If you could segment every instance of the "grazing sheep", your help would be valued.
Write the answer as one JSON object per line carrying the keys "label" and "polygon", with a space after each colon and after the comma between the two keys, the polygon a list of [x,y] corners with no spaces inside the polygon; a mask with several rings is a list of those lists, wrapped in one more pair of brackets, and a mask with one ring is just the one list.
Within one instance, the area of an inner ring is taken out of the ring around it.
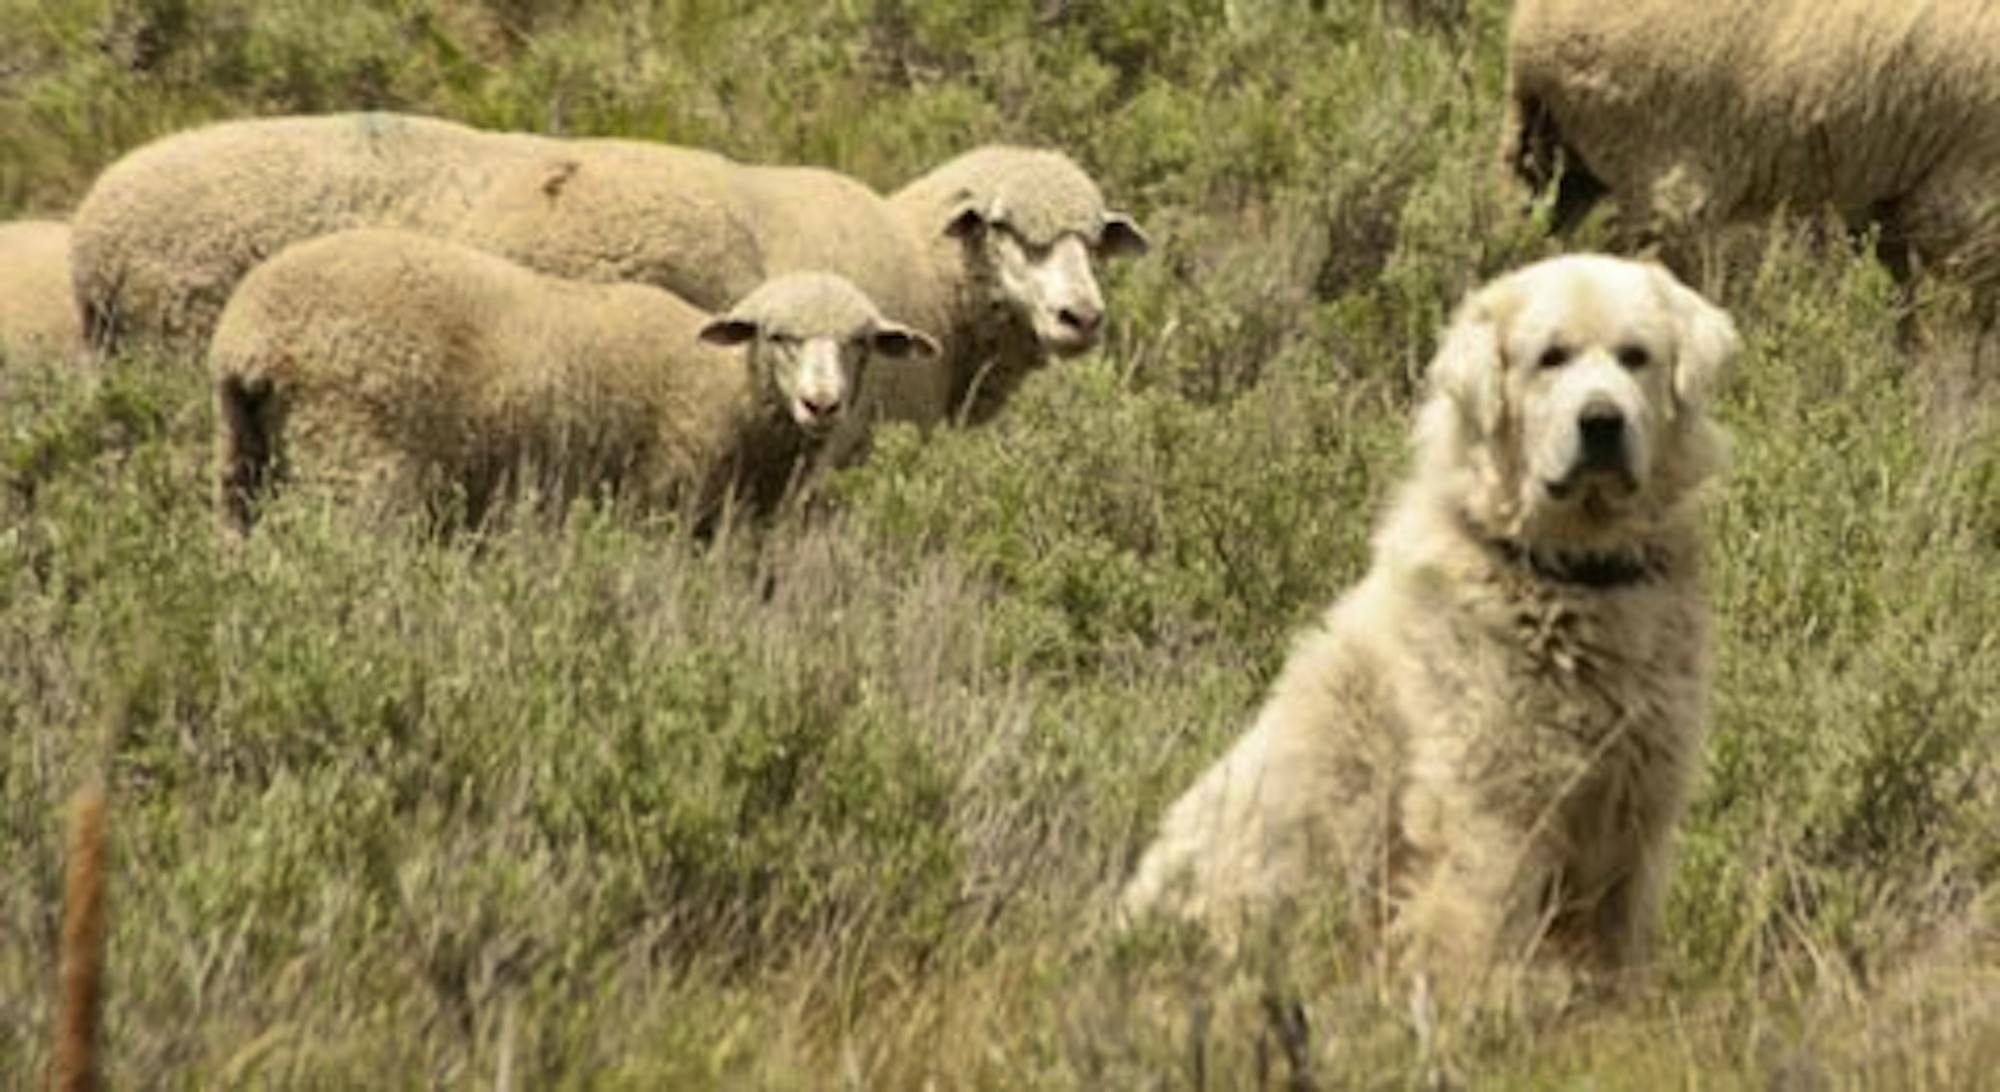
{"label": "grazing sheep", "polygon": [[950,160],[886,199],[849,177],[819,168],[740,164],[700,150],[593,139],[568,143],[532,169],[507,173],[484,194],[456,238],[553,272],[596,279],[640,279],[671,289],[699,306],[718,307],[769,273],[820,267],[847,276],[890,315],[940,334],[943,360],[875,372],[871,414],[928,426],[961,415],[973,423],[990,419],[1024,378],[1051,358],[1079,353],[1098,343],[1105,306],[1092,257],[1142,254],[1146,238],[1129,216],[1108,209],[1096,184],[1074,162],[1054,150],[985,146]]}
{"label": "grazing sheep", "polygon": [[557,502],[602,489],[649,503],[687,502],[704,518],[732,493],[767,510],[811,463],[835,423],[847,415],[869,357],[936,352],[929,335],[887,320],[849,281],[817,271],[787,274],[762,284],[723,315],[714,317],[651,285],[576,283],[538,274],[482,251],[412,233],[361,228],[291,246],[244,278],[219,321],[209,356],[217,403],[218,508],[229,528],[248,530],[255,500],[273,474],[313,482],[343,495],[370,494],[399,507],[456,499],[475,523],[497,498],[519,492],[524,473]]}
{"label": "grazing sheep", "polygon": [[1430,369],[1431,392],[1415,420],[1415,471],[1376,533],[1371,571],[1302,636],[1251,729],[1170,809],[1122,898],[1128,914],[1162,910],[1204,921],[1227,946],[1249,920],[1307,912],[1293,900],[1343,895],[1363,926],[1378,926],[1419,968],[1460,986],[1538,955],[1557,957],[1557,971],[1622,972],[1644,960],[1668,869],[1669,840],[1699,754],[1707,695],[1709,615],[1693,501],[1696,487],[1720,465],[1722,440],[1703,411],[1704,393],[1738,344],[1731,319],[1656,265],[1576,254],[1518,269],[1462,303]]}
{"label": "grazing sheep", "polygon": [[69,253],[70,227],[59,221],[25,220],[0,224],[0,357],[13,362],[39,356],[76,356],[82,349],[82,329],[72,294]]}
{"label": "grazing sheep", "polygon": [[851,178],[820,168],[746,165],[704,151],[617,140],[570,140],[485,132],[429,118],[384,113],[233,121],[171,136],[131,153],[103,173],[75,215],[78,293],[95,345],[109,347],[128,331],[198,346],[237,279],[260,260],[294,241],[355,226],[402,228],[476,246],[545,273],[585,280],[644,282],[668,289],[700,307],[717,309],[777,273],[819,268],[846,276],[890,316],[938,333],[946,349],[942,360],[880,369],[875,399],[888,417],[930,425],[962,411],[973,421],[989,418],[1024,375],[1049,359],[1090,348],[1099,338],[1104,305],[1090,257],[1143,252],[1146,239],[1129,217],[1106,209],[1096,186],[1070,159],[1051,151],[990,146],[958,157],[887,199]]}
{"label": "grazing sheep", "polygon": [[518,137],[538,143],[538,155],[496,173],[445,232],[456,240],[571,279],[650,282],[709,309],[722,307],[772,274],[811,269],[835,271],[857,284],[889,314],[898,313],[883,297],[914,298],[924,278],[900,257],[901,228],[872,189],[846,176],[822,168],[749,166],[700,149],[607,139],[563,140]]}
{"label": "grazing sheep", "polygon": [[1876,0],[1640,0],[1614,5],[1585,0],[1522,0],[1513,11],[1509,48],[1510,103],[1503,151],[1509,166],[1539,192],[1556,183],[1555,221],[1565,231],[1606,191],[1618,201],[1630,241],[1657,230],[1674,242],[1692,227],[1767,216],[1783,207],[1809,212],[1828,207],[1853,226],[1881,225],[1884,257],[1901,273],[1915,260],[1956,269],[1984,295],[2000,283],[2000,7],[1983,0],[1939,0],[1923,3]]}
{"label": "grazing sheep", "polygon": [[107,351],[135,338],[187,353],[204,345],[235,284],[256,264],[298,240],[360,226],[400,227],[447,236],[464,211],[509,163],[538,161],[549,141],[487,132],[430,118],[371,113],[226,121],[170,135],[130,152],[101,172],[72,217],[75,294],[90,345]]}
{"label": "grazing sheep", "polygon": [[935,289],[930,311],[911,310],[946,331],[949,366],[924,378],[901,373],[884,394],[888,418],[928,424],[955,416],[974,424],[990,419],[1026,376],[1055,356],[1070,356],[1092,348],[1100,339],[1105,305],[1093,268],[1093,257],[1137,256],[1147,250],[1147,238],[1128,215],[1108,209],[1095,182],[1067,157],[1052,150],[995,145],[978,148],[943,164],[888,198],[925,253],[918,264]]}

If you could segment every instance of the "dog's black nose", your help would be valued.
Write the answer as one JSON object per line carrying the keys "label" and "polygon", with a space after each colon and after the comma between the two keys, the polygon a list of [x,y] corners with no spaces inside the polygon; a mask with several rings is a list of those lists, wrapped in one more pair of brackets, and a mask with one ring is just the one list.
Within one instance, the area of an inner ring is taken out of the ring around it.
{"label": "dog's black nose", "polygon": [[1623,459],[1625,423],[1623,414],[1616,406],[1606,402],[1593,402],[1585,406],[1579,417],[1584,463],[1593,465],[1614,464]]}

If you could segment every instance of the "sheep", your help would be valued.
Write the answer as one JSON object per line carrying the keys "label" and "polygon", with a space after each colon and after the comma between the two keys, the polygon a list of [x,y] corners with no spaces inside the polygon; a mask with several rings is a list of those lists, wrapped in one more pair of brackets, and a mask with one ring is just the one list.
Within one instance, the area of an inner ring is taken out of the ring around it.
{"label": "sheep", "polygon": [[476,525],[495,502],[532,484],[557,503],[598,490],[652,504],[687,504],[704,524],[730,499],[767,512],[806,469],[849,408],[869,358],[936,353],[930,335],[887,319],[848,280],[822,272],[787,273],[762,284],[723,314],[713,316],[654,286],[566,281],[456,243],[408,232],[357,228],[293,245],[247,275],[220,316],[209,356],[217,413],[217,509],[226,531],[248,532],[256,503],[273,477],[291,477],[345,496],[441,514],[440,500],[464,504],[450,515]]}
{"label": "sheep", "polygon": [[1698,4],[1649,0],[1613,5],[1584,0],[1521,0],[1510,23],[1508,112],[1502,153],[1507,166],[1538,193],[1555,186],[1554,225],[1565,232],[1606,192],[1617,200],[1628,244],[1658,231],[1674,251],[1692,228],[1766,217],[1779,209],[1829,208],[1854,229],[1879,224],[1882,256],[1900,276],[1919,264],[1952,268],[1983,296],[2000,284],[2000,204],[1992,195],[2000,177],[2000,7],[1977,0],[1901,4],[1864,0],[1719,0]]}
{"label": "sheep", "polygon": [[10,362],[36,357],[73,357],[82,350],[82,325],[73,302],[69,257],[70,227],[61,221],[24,220],[0,224],[0,357]]}
{"label": "sheep", "polygon": [[1145,252],[1148,239],[1129,215],[1108,209],[1097,184],[1065,154],[1045,149],[990,144],[956,157],[885,198],[856,180],[824,168],[743,164],[700,150],[609,140],[572,141],[533,168],[507,171],[469,211],[458,239],[549,271],[593,279],[644,280],[670,289],[699,306],[717,308],[767,275],[816,267],[846,275],[888,314],[940,335],[943,360],[875,372],[869,416],[930,426],[949,420],[989,421],[1026,376],[1054,358],[1082,353],[1098,342],[1106,304],[1092,268],[1093,255],[1128,256]]}
{"label": "sheep", "polygon": [[536,138],[491,134],[446,121],[394,114],[361,113],[322,117],[286,117],[223,122],[165,136],[130,152],[101,172],[72,216],[75,296],[90,347],[106,353],[136,339],[188,356],[205,343],[235,284],[258,262],[298,240],[354,227],[399,227],[447,235],[467,205],[509,162],[528,161],[543,149]]}
{"label": "sheep", "polygon": [[111,349],[126,330],[199,345],[235,281],[263,257],[300,238],[351,227],[403,228],[475,246],[548,274],[596,281],[637,281],[668,289],[701,308],[719,309],[771,275],[812,268],[840,273],[896,319],[938,333],[944,359],[880,371],[875,399],[883,416],[928,426],[961,413],[974,422],[989,419],[1022,377],[1054,356],[1075,354],[1097,343],[1104,306],[1090,256],[1142,253],[1147,239],[1128,215],[1108,210],[1094,182],[1066,156],[1047,150],[991,145],[957,157],[887,198],[852,178],[824,168],[743,164],[707,151],[627,141],[490,133],[431,118],[386,113],[234,121],[164,138],[125,156],[101,175],[75,216],[78,293],[94,345]]}
{"label": "sheep", "polygon": [[1108,209],[1097,184],[1067,156],[1049,149],[987,145],[950,160],[886,198],[852,178],[823,168],[742,164],[705,151],[610,140],[573,141],[537,166],[508,172],[469,211],[459,239],[549,271],[595,279],[640,279],[668,288],[699,306],[719,307],[767,274],[820,267],[849,277],[888,314],[939,334],[945,353],[925,367],[884,369],[875,373],[867,416],[931,426],[954,418],[980,423],[991,419],[1025,377],[1055,357],[1076,355],[1098,343],[1105,306],[1091,258],[1142,254],[1149,242],[1130,215]]}
{"label": "sheep", "polygon": [[923,381],[906,380],[885,392],[885,417],[928,425],[951,416],[974,424],[990,420],[1022,381],[1052,357],[1073,356],[1097,345],[1106,306],[1093,271],[1093,257],[1136,257],[1149,249],[1146,236],[1129,214],[1108,209],[1096,183],[1063,153],[1048,149],[988,144],[949,161],[892,194],[889,200],[925,250],[919,267],[933,287],[932,311],[911,310],[944,329],[952,349],[949,367]]}

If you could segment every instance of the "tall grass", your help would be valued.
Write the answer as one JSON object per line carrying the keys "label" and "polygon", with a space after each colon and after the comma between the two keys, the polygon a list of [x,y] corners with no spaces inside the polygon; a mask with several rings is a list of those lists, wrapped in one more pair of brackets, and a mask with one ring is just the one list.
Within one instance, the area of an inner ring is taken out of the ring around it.
{"label": "tall grass", "polygon": [[1412,385],[1457,294],[1500,269],[1554,251],[1491,176],[1501,86],[1498,3],[1055,3],[894,0],[828,5],[681,0],[645,5],[409,0],[329,7],[286,0],[0,0],[0,211],[62,212],[109,159],[150,136],[213,117],[366,106],[434,112],[486,125],[697,142],[742,156],[832,164],[886,188],[983,139],[1061,144],[1149,227],[1156,254],[1112,273],[1113,326],[1105,352],[1049,371],[994,426],[930,438],[888,429],[868,463],[832,481],[833,512],[809,526],[743,527],[704,547],[665,520],[600,509],[442,543],[282,502],[241,550],[218,542],[207,498],[209,403],[181,361],[115,360],[99,374],[8,360],[0,447],[0,1075],[31,1086],[47,1066],[57,959],[65,799],[99,768],[112,786],[107,1067],[111,1085],[523,1086],[980,1087],[1981,1087],[2000,1058],[2000,415],[1990,362],[1943,323],[1911,340],[1893,287],[1872,259],[1778,228],[1720,250],[1704,286],[1738,316],[1748,348],[1721,395],[1734,466],[1710,504],[1720,641],[1709,753],[1671,890],[1666,947],[1648,990],[1621,1004],[1560,1013],[1412,1015],[1400,981],[1317,936],[1225,966],[1186,934],[1109,932],[1106,907],[1163,806],[1241,729],[1299,626],[1364,569],[1367,530],[1399,474]]}

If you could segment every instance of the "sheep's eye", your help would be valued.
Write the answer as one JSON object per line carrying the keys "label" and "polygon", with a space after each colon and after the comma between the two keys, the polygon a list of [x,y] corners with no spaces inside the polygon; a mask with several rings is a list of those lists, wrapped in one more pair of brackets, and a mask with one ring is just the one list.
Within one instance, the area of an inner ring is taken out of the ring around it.
{"label": "sheep's eye", "polygon": [[1560,367],[1570,359],[1570,353],[1567,348],[1560,346],[1550,346],[1542,352],[1537,361],[1538,368],[1549,369]]}
{"label": "sheep's eye", "polygon": [[1633,345],[1629,345],[1620,348],[1617,352],[1617,358],[1621,366],[1629,370],[1637,370],[1645,367],[1650,361],[1650,355],[1644,347]]}
{"label": "sheep's eye", "polygon": [[781,332],[772,332],[767,334],[768,342],[776,346],[789,348],[799,344],[799,339],[792,334]]}
{"label": "sheep's eye", "polygon": [[1024,237],[1010,226],[1003,223],[998,225],[1001,232],[1023,256],[1033,263],[1044,261],[1053,250],[1052,246],[1035,244]]}

